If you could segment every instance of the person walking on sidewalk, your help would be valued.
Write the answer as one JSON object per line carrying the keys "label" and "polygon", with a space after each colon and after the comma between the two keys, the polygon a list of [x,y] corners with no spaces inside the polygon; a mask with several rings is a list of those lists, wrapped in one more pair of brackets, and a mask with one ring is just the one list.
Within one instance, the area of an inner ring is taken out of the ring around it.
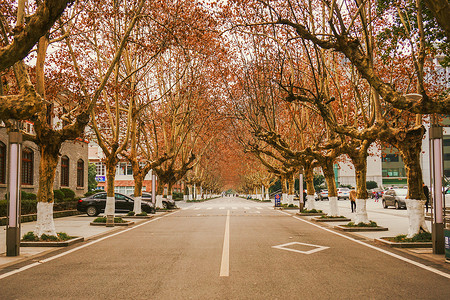
{"label": "person walking on sidewalk", "polygon": [[430,195],[429,194],[429,190],[428,186],[426,186],[423,182],[423,191],[425,195],[426,199],[425,205],[426,207],[426,211],[428,214],[429,202]]}
{"label": "person walking on sidewalk", "polygon": [[356,212],[356,191],[353,189],[352,189],[349,194],[349,198],[351,203],[351,207],[352,213]]}

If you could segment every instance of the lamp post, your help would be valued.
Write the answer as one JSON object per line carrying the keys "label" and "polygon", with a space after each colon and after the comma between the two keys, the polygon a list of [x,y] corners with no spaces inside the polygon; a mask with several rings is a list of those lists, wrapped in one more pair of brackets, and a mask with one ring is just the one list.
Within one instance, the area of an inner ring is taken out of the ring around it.
{"label": "lamp post", "polygon": [[6,256],[18,256],[20,253],[20,204],[21,164],[22,142],[22,134],[18,131],[11,131],[9,134],[9,171],[8,190],[9,194],[8,215],[8,222],[6,230],[6,245],[7,247]]}
{"label": "lamp post", "polygon": [[444,234],[443,211],[443,190],[442,186],[443,170],[442,150],[443,128],[436,124],[435,120],[433,120],[433,124],[430,129],[431,153],[432,157],[431,160],[432,168],[431,173],[432,171],[433,211],[432,234],[433,254],[442,254],[445,252],[444,243]]}
{"label": "lamp post", "polygon": [[303,170],[301,169],[299,173],[299,203],[300,213],[303,209],[304,201],[303,195],[304,197],[303,189],[304,191],[303,182]]}

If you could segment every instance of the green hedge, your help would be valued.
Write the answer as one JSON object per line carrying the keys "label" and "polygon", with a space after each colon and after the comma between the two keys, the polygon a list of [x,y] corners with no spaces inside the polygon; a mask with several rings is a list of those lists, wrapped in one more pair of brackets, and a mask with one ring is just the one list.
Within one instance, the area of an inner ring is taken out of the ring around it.
{"label": "green hedge", "polygon": [[75,197],[75,192],[72,190],[68,188],[61,188],[60,191],[64,193],[64,199],[68,199],[73,200]]}
{"label": "green hedge", "polygon": [[[37,201],[35,200],[22,200],[21,203],[21,215],[35,214],[37,211]],[[59,211],[76,209],[77,204],[77,200],[68,200],[58,203],[54,203],[54,205],[53,209],[55,212]],[[8,201],[6,200],[0,200],[0,217],[7,217]]]}
{"label": "green hedge", "polygon": [[53,191],[54,195],[54,198],[55,202],[62,202],[64,200],[65,196],[64,192],[60,190],[55,190]]}
{"label": "green hedge", "polygon": [[183,195],[183,193],[173,192],[172,195],[173,200],[183,200],[184,193]]}

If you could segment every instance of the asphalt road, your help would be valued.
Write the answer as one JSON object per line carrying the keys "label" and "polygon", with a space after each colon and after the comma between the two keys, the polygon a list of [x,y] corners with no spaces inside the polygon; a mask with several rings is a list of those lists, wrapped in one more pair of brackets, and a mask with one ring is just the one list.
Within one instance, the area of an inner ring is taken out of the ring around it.
{"label": "asphalt road", "polygon": [[191,204],[173,213],[76,250],[66,255],[41,264],[0,280],[0,299],[239,299],[450,299],[450,279],[444,277],[338,235],[332,233],[271,208],[271,204],[259,203],[236,198],[223,198],[201,203]]}

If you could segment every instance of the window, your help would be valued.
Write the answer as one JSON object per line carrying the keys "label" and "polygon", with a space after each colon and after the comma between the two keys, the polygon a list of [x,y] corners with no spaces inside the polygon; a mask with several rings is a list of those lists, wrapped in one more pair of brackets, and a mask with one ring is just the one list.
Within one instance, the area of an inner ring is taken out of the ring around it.
{"label": "window", "polygon": [[447,138],[447,137],[443,139],[443,146],[445,147],[446,146],[450,146],[450,138]]}
{"label": "window", "polygon": [[79,159],[77,163],[77,187],[84,187],[84,161],[81,159]]}
{"label": "window", "polygon": [[386,154],[383,158],[382,156],[382,161],[385,162],[397,162],[399,161],[399,157],[398,154]]}
{"label": "window", "polygon": [[132,175],[132,167],[130,163],[122,162],[121,162],[117,164],[116,169],[116,175]]}
{"label": "window", "polygon": [[6,146],[4,143],[0,142],[0,184],[5,184],[6,182]]}
{"label": "window", "polygon": [[33,185],[34,161],[34,153],[31,149],[27,148],[25,148],[22,152],[22,184],[25,185]]}
{"label": "window", "polygon": [[115,192],[117,193],[121,193],[126,195],[130,195],[134,193],[134,186],[115,186]]}
{"label": "window", "polygon": [[104,163],[100,162],[97,162],[95,163],[96,167],[96,174],[97,172],[96,176],[105,176],[106,174],[106,167]]}
{"label": "window", "polygon": [[443,156],[443,160],[450,161],[450,153],[445,153]]}
{"label": "window", "polygon": [[67,156],[63,156],[61,159],[61,186],[69,186],[69,159]]}

